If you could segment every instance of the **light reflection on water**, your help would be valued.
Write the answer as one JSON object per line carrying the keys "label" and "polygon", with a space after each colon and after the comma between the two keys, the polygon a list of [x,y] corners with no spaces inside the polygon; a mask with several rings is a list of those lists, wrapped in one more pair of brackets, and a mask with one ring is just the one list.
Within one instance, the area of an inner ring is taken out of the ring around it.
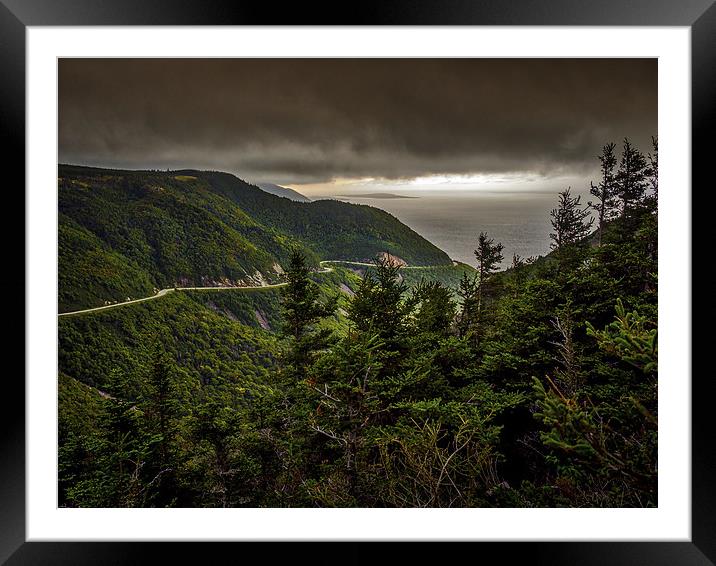
{"label": "light reflection on water", "polygon": [[524,257],[543,255],[549,252],[550,210],[556,206],[558,188],[552,193],[505,193],[470,191],[423,191],[412,193],[400,192],[420,197],[411,199],[401,198],[361,198],[344,196],[338,197],[343,201],[373,206],[385,210],[446,252],[454,259],[475,265],[474,251],[480,231],[486,231],[490,237],[504,244],[504,267],[508,267],[514,252]]}

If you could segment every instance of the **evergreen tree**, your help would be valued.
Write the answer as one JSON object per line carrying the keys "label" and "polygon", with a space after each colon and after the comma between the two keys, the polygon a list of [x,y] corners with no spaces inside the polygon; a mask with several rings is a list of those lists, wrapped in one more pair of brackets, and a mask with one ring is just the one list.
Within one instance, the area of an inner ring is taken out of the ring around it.
{"label": "evergreen tree", "polygon": [[239,416],[235,410],[226,406],[219,398],[213,397],[196,407],[192,417],[191,432],[197,451],[202,454],[206,453],[205,461],[199,467],[201,477],[196,480],[201,482],[199,486],[200,495],[203,505],[223,507],[233,507],[235,499],[237,469],[233,466],[231,450],[235,435],[239,427]]}
{"label": "evergreen tree", "polygon": [[309,277],[310,271],[306,264],[305,256],[298,250],[294,249],[291,253],[288,269],[286,271],[287,284],[282,290],[283,333],[291,338],[291,352],[289,356],[289,364],[295,372],[302,374],[310,361],[311,354],[324,346],[330,331],[316,331],[316,325],[321,318],[332,315],[336,309],[337,297],[323,302],[318,299],[318,287]]}
{"label": "evergreen tree", "polygon": [[[387,253],[356,283],[356,275],[343,268],[313,276],[301,253],[292,254],[280,307],[275,292],[179,293],[141,309],[115,309],[106,314],[61,318],[61,378],[59,384],[59,497],[61,506],[286,506],[439,507],[460,506],[593,507],[656,506],[657,500],[658,339],[657,334],[657,218],[652,207],[659,189],[656,137],[643,178],[645,193],[629,192],[626,217],[613,213],[624,204],[614,170],[613,143],[602,148],[602,173],[591,208],[602,224],[608,222],[603,245],[590,248],[591,211],[566,189],[551,214],[553,255],[534,262],[513,254],[510,270],[498,272],[503,248],[482,232],[475,253],[478,268],[474,276],[465,274],[455,290],[428,279],[439,270],[403,271]],[[340,317],[327,320],[336,303],[322,299],[339,286],[356,291],[347,307],[348,325]],[[171,354],[160,350],[147,360],[145,344],[167,324],[172,325]],[[282,336],[256,328],[254,314],[259,309],[272,324],[283,313]],[[554,273],[554,257],[558,266],[580,265]],[[426,278],[413,285],[415,272]]]}
{"label": "evergreen tree", "polygon": [[478,247],[474,250],[474,254],[477,260],[477,265],[479,276],[479,282],[481,286],[485,283],[494,272],[498,270],[500,264],[504,257],[502,254],[504,247],[501,243],[494,244],[494,239],[488,238],[487,232],[481,232],[478,239]]}
{"label": "evergreen tree", "polygon": [[631,143],[626,137],[623,143],[623,149],[619,166],[615,178],[618,196],[621,202],[622,212],[623,217],[628,216],[631,208],[638,208],[643,202],[648,185],[647,172],[647,161],[643,154],[636,148]]}
{"label": "evergreen tree", "polygon": [[554,371],[555,379],[564,392],[572,394],[582,386],[584,377],[580,367],[579,355],[574,338],[574,324],[571,304],[569,300],[559,311],[552,323],[559,336],[558,342],[551,343],[557,348],[558,355],[555,360],[560,364]]}
{"label": "evergreen tree", "polygon": [[284,333],[291,336],[296,341],[300,341],[312,328],[315,323],[324,315],[325,311],[322,304],[317,301],[316,296],[317,292],[315,284],[309,278],[310,271],[306,264],[305,256],[299,250],[295,249],[291,252],[288,269],[285,271],[287,284],[283,291],[282,304],[283,309]]}
{"label": "evergreen tree", "polygon": [[89,489],[91,505],[102,507],[126,507],[145,506],[150,499],[149,494],[144,488],[146,484],[146,466],[158,437],[146,431],[142,422],[143,414],[135,402],[126,398],[129,387],[127,377],[119,370],[115,370],[110,373],[107,389],[110,396],[104,400],[98,424],[99,432],[94,455],[96,463],[94,474],[80,489]]}
{"label": "evergreen tree", "polygon": [[289,338],[289,350],[283,357],[278,376],[278,386],[276,395],[265,395],[255,401],[254,406],[265,425],[269,423],[275,432],[271,439],[273,450],[283,454],[283,467],[286,471],[286,483],[291,485],[302,476],[310,448],[307,444],[306,432],[308,427],[307,419],[311,408],[311,386],[309,371],[319,353],[329,346],[331,335],[331,329],[317,327],[321,319],[333,314],[337,306],[337,297],[320,301],[318,285],[309,278],[310,272],[303,253],[293,249],[286,274],[287,284],[281,292],[281,310],[283,317],[282,333]]}
{"label": "evergreen tree", "polygon": [[502,254],[504,247],[502,243],[495,243],[493,239],[488,237],[487,232],[481,232],[478,239],[478,245],[474,252],[477,262],[478,280],[476,289],[475,316],[473,325],[474,329],[474,338],[477,339],[482,312],[483,298],[486,290],[486,286],[490,278],[498,269],[500,264],[504,258]]}
{"label": "evergreen tree", "polygon": [[563,252],[567,249],[576,245],[589,235],[594,219],[590,217],[589,209],[580,207],[580,196],[570,196],[571,187],[559,193],[559,206],[550,212],[552,228],[555,232],[550,233],[551,242],[551,248],[559,252]]}
{"label": "evergreen tree", "polygon": [[649,165],[648,163],[647,173],[649,184],[652,191],[649,199],[655,210],[658,199],[658,138],[653,135],[651,139],[652,143],[652,151],[648,155]]}
{"label": "evergreen tree", "polygon": [[526,281],[528,273],[526,267],[532,264],[536,259],[536,257],[532,256],[525,259],[516,253],[513,253],[512,263],[511,261],[512,279],[513,297],[517,298]]}
{"label": "evergreen tree", "polygon": [[470,276],[466,273],[463,273],[457,290],[457,294],[459,299],[459,313],[457,319],[458,334],[462,337],[466,336],[469,330],[476,324],[477,320],[478,295],[477,291],[479,283],[477,276]]}
{"label": "evergreen tree", "polygon": [[513,256],[511,266],[512,269],[515,270],[525,265],[525,260],[518,254],[513,252]]}
{"label": "evergreen tree", "polygon": [[170,505],[177,496],[176,474],[179,466],[177,440],[180,412],[180,403],[173,374],[171,358],[167,352],[157,347],[147,381],[147,389],[142,407],[146,427],[156,438],[152,457],[148,463],[148,472],[153,476],[150,480],[155,503],[161,505]]}
{"label": "evergreen tree", "polygon": [[311,370],[311,380],[315,401],[314,409],[309,418],[309,427],[329,441],[329,447],[338,450],[338,456],[328,475],[330,485],[337,486],[337,492],[328,495],[324,493],[320,498],[324,505],[355,506],[360,493],[357,487],[362,467],[361,462],[366,440],[366,431],[372,425],[384,406],[380,399],[382,365],[384,360],[383,345],[377,335],[359,332],[352,332],[338,343],[333,350],[318,360]]}
{"label": "evergreen tree", "polygon": [[418,333],[444,335],[448,334],[455,315],[455,305],[451,290],[437,281],[428,282],[423,280],[412,290],[412,301],[415,305],[415,310],[413,315],[414,327]]}
{"label": "evergreen tree", "polygon": [[614,170],[617,163],[617,159],[614,153],[615,143],[609,143],[603,146],[601,155],[598,156],[601,166],[601,181],[596,185],[590,183],[590,192],[597,200],[594,202],[588,202],[589,206],[595,210],[597,214],[599,232],[598,237],[600,246],[602,242],[602,236],[606,222],[611,219],[617,204],[616,197],[615,175]]}
{"label": "evergreen tree", "polygon": [[378,334],[379,338],[391,347],[395,347],[402,338],[406,329],[405,322],[405,316],[408,310],[408,305],[403,299],[407,286],[399,277],[400,266],[386,258],[382,257],[375,260],[375,267],[367,270],[348,308],[348,314],[351,321],[359,332]]}

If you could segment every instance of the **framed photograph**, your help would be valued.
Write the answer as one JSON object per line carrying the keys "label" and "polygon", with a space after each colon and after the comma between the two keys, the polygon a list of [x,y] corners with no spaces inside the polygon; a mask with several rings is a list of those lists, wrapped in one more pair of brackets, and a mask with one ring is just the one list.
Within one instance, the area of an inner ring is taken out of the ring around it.
{"label": "framed photograph", "polygon": [[219,542],[249,542],[275,560],[315,557],[316,545],[266,545],[275,542],[336,542],[357,563],[377,552],[390,561],[426,557],[425,546],[374,546],[380,542],[474,542],[481,553],[548,564],[710,564],[716,555],[713,484],[714,450],[703,374],[693,371],[692,353],[705,350],[708,333],[692,333],[692,261],[708,238],[708,220],[692,221],[692,184],[706,182],[706,140],[713,118],[716,9],[707,1],[681,6],[660,2],[621,8],[617,3],[551,2],[546,6],[398,5],[365,8],[350,22],[312,11],[282,14],[215,3],[95,6],[88,2],[5,2],[0,6],[3,138],[18,206],[25,210],[24,386],[8,376],[0,513],[4,524],[0,556],[9,563],[138,563],[150,561],[146,541],[166,559],[202,557]]}

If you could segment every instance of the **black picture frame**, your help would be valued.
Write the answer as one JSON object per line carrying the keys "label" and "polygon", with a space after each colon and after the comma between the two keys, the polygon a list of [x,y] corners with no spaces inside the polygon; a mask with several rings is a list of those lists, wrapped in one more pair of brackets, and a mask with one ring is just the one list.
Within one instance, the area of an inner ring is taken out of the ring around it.
{"label": "black picture frame", "polygon": [[[24,218],[25,167],[25,35],[27,26],[104,25],[442,25],[683,26],[691,27],[692,81],[692,185],[701,187],[692,219],[692,260],[705,277],[692,279],[712,281],[697,259],[711,257],[709,244],[714,241],[707,217],[713,192],[706,181],[712,167],[708,148],[716,105],[716,7],[713,0],[533,0],[516,2],[503,0],[377,1],[346,4],[297,3],[282,5],[234,0],[118,0],[110,3],[93,0],[0,0],[0,132],[5,208],[5,256],[13,276],[0,279],[3,297],[17,297],[25,286],[24,267],[24,226],[12,226],[7,217]],[[692,542],[585,542],[463,543],[446,551],[442,545],[373,543],[239,543],[138,543],[25,542],[25,430],[23,361],[11,372],[5,364],[0,415],[0,561],[9,564],[136,564],[159,560],[159,564],[190,560],[204,562],[215,552],[227,553],[233,563],[255,554],[264,562],[307,560],[320,563],[407,562],[419,557],[421,561],[439,552],[444,559],[457,549],[482,562],[546,564],[704,565],[716,563],[716,446],[709,389],[713,372],[695,371],[712,341],[707,324],[716,310],[709,296],[694,293],[691,301],[704,300],[693,313],[692,446]],[[6,340],[6,363],[18,358],[25,335],[14,324]],[[25,326],[21,302],[9,300],[9,309],[15,308],[24,330]],[[692,376],[669,376],[687,380]]]}

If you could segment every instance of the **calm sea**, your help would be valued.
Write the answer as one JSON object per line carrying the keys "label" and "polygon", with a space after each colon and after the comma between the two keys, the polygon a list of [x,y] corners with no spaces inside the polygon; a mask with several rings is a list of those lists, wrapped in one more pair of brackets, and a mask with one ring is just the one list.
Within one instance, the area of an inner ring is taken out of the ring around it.
{"label": "calm sea", "polygon": [[[452,259],[475,265],[474,251],[480,231],[486,231],[490,237],[504,245],[504,267],[508,267],[514,252],[523,257],[543,255],[549,252],[550,210],[555,208],[557,188],[554,193],[459,191],[422,191],[411,193],[419,198],[367,198],[342,195],[334,198],[358,204],[367,204],[387,211],[450,255]],[[402,190],[401,195],[408,194]]]}

